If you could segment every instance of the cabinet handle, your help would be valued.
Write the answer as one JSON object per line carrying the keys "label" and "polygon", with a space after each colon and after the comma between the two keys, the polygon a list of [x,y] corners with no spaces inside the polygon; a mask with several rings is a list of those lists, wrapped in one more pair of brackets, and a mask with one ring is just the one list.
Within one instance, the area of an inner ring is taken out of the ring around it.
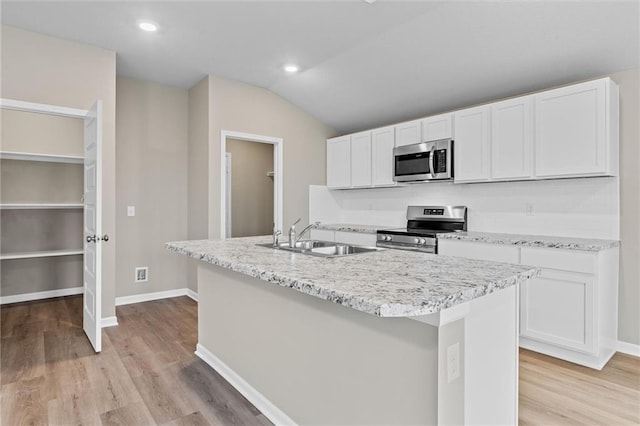
{"label": "cabinet handle", "polygon": [[86,239],[87,243],[91,243],[91,242],[95,243],[96,241],[96,235],[92,235],[94,236],[87,236]]}

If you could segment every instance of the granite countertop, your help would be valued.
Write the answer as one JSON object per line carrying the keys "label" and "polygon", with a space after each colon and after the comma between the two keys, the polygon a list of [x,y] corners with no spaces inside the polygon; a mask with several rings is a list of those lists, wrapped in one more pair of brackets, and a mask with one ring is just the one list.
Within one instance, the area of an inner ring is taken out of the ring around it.
{"label": "granite countertop", "polygon": [[343,257],[329,258],[318,257],[258,246],[255,244],[272,242],[270,236],[218,240],[200,240],[165,243],[165,247],[171,251],[182,254],[277,285],[294,289],[303,293],[381,317],[408,317],[435,313],[456,305],[516,284],[536,274],[539,270],[526,266],[469,259],[398,250],[385,250]]}
{"label": "granite countertop", "polygon": [[539,247],[589,251],[600,251],[619,246],[619,241],[613,240],[590,239],[567,237],[528,235],[497,233],[475,232],[456,232],[450,233],[437,234],[439,239],[456,240],[483,243],[500,244],[533,247]]}
{"label": "granite countertop", "polygon": [[381,230],[398,228],[400,227],[395,227],[376,225],[349,224],[324,224],[320,223],[316,228],[317,229],[337,231],[376,234],[377,230]]}

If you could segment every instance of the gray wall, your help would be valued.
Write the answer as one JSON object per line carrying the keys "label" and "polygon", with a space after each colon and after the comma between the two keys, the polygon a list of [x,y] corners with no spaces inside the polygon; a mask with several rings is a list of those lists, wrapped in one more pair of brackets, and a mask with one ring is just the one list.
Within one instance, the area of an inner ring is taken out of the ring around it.
{"label": "gray wall", "polygon": [[[116,221],[118,236],[116,243],[117,253],[117,281],[116,296],[126,296],[186,287],[186,258],[169,253],[163,246],[166,241],[185,240],[187,236],[188,95],[186,90],[144,81],[125,78],[117,78],[117,125],[117,173]],[[139,266],[149,266],[149,282],[134,283],[134,269]],[[136,212],[134,217],[127,217],[127,206],[135,206]]]}
{"label": "gray wall", "polygon": [[[405,318],[381,318],[218,267],[201,262],[198,270],[200,307],[198,315],[199,342],[298,424],[337,425],[355,424],[366,425],[436,424],[438,412],[438,348],[439,330],[434,327]],[[461,408],[463,398],[457,397],[449,403]],[[241,310],[236,302],[243,304]]]}
{"label": "gray wall", "polygon": [[226,142],[226,152],[231,154],[232,171],[231,186],[231,197],[232,237],[240,237],[264,235],[273,233],[274,179],[267,176],[268,172],[273,171],[274,166],[273,155],[274,145],[263,143],[229,139]]}
{"label": "gray wall", "polygon": [[303,219],[302,226],[308,222],[309,184],[325,184],[326,164],[326,138],[333,136],[335,132],[302,110],[268,90],[235,81],[209,76],[209,122],[210,130],[208,176],[210,184],[208,192],[208,202],[209,238],[219,238],[221,233],[220,208],[221,189],[220,185],[221,143],[221,131],[226,130],[282,138],[284,164],[282,173],[284,184],[283,204],[284,208],[284,228],[299,217]]}
{"label": "gray wall", "polygon": [[[116,79],[115,74],[116,54],[112,51],[47,36],[2,25],[1,32],[1,62],[2,66],[1,79],[2,97],[19,100],[64,106],[88,110],[94,102],[99,99],[103,101],[103,159],[102,163],[103,177],[103,231],[117,239],[115,216],[115,115]],[[115,244],[105,244],[103,248],[102,301],[102,317],[110,317],[115,315],[115,285],[116,269]]]}
{"label": "gray wall", "polygon": [[[208,239],[208,192],[209,188],[208,169],[208,159],[210,132],[209,119],[209,78],[207,76],[188,91],[188,116],[189,121],[188,138],[188,239]],[[197,292],[196,260],[189,259],[187,280],[188,288]]]}
{"label": "gray wall", "polygon": [[640,69],[633,69],[614,73],[609,76],[619,85],[620,93],[620,183],[621,217],[620,223],[621,247],[619,301],[619,318],[618,339],[640,346],[640,162]]}

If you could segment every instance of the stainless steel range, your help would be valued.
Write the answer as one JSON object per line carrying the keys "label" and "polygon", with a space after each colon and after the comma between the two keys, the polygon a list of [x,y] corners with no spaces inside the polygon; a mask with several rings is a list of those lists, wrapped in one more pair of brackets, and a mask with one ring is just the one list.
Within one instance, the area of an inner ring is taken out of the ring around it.
{"label": "stainless steel range", "polygon": [[419,251],[430,253],[437,253],[437,234],[441,233],[467,231],[467,207],[463,206],[408,206],[407,211],[407,228],[384,230],[377,230],[377,246],[389,248]]}

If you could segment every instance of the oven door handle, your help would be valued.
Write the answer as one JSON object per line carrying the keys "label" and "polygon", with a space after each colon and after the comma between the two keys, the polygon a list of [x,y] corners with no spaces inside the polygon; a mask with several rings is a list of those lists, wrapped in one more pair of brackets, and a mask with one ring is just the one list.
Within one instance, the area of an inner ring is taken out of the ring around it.
{"label": "oven door handle", "polygon": [[434,166],[435,146],[432,146],[429,155],[429,163],[430,173],[432,178],[435,179]]}

